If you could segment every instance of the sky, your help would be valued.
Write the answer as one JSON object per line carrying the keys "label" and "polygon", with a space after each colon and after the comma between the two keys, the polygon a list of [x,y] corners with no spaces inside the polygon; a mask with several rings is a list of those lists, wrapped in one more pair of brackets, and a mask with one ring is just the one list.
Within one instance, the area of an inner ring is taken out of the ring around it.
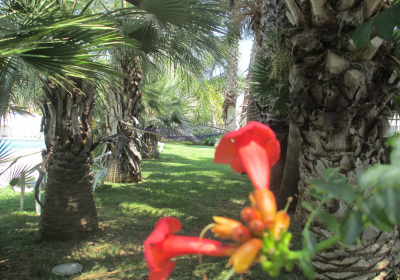
{"label": "sky", "polygon": [[[252,38],[247,40],[241,40],[239,43],[239,54],[240,52],[239,59],[238,67],[239,69],[239,73],[246,73],[243,75],[247,76],[247,72],[250,60],[251,50],[253,42]],[[236,104],[236,110],[241,111],[241,107],[243,103],[244,97],[244,93],[239,93],[239,96],[237,97]],[[237,121],[238,123],[238,118]]]}
{"label": "sky", "polygon": [[241,40],[239,43],[239,54],[240,52],[239,61],[239,73],[243,73],[244,71],[248,72],[247,71],[249,65],[251,50],[253,41],[252,39],[248,39],[246,40]]}

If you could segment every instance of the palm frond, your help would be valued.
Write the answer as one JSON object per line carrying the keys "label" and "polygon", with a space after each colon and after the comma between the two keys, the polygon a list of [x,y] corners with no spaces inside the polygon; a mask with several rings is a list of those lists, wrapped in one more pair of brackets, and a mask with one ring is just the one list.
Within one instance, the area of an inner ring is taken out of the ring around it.
{"label": "palm frond", "polygon": [[[97,71],[105,72],[114,75],[119,73],[108,66],[96,62],[91,58],[96,57],[94,51],[99,52],[110,48],[114,45],[121,44],[126,44],[138,47],[140,44],[132,40],[126,40],[116,32],[116,28],[113,22],[101,19],[101,15],[81,16],[68,16],[61,17],[49,23],[46,19],[37,18],[35,22],[29,21],[29,25],[21,24],[16,32],[10,31],[2,32],[0,39],[0,58],[6,58],[15,57],[21,59],[30,68],[42,74],[59,79],[65,76],[73,76],[83,78],[87,78],[87,73],[93,73]],[[0,70],[4,70],[3,66]]]}
{"label": "palm frond", "polygon": [[15,185],[21,186],[26,185],[26,184],[30,179],[37,169],[37,166],[34,166],[27,163],[17,162],[13,162],[6,170],[2,175],[6,183],[11,186],[17,186]]}
{"label": "palm frond", "polygon": [[[276,112],[276,113],[282,117],[286,116],[289,112],[289,106],[287,105],[289,98],[289,88],[287,84],[287,78],[289,74],[288,64],[284,64],[281,60],[277,59],[273,61],[266,58],[260,57],[255,63],[251,71],[251,89],[253,94],[262,98],[266,102],[273,103],[273,108]],[[279,54],[277,56],[279,59]]]}
{"label": "palm frond", "polygon": [[[11,148],[10,147],[10,143],[7,141],[1,138],[0,139],[0,165],[11,161],[13,153]],[[1,174],[1,170],[0,172]]]}
{"label": "palm frond", "polygon": [[210,31],[218,33],[226,33],[225,29],[221,27],[221,22],[226,21],[226,17],[219,5],[212,3],[212,1],[184,0],[127,0],[127,2],[135,6],[139,9],[146,12],[148,14],[154,15],[153,19],[155,24],[163,28],[168,26],[168,23],[175,25],[175,26],[189,30],[198,31],[201,29],[203,31]]}

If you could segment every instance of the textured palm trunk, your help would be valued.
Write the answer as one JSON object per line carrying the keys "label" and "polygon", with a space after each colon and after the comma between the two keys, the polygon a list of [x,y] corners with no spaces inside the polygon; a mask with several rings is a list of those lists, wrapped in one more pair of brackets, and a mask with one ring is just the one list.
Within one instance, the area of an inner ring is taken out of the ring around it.
{"label": "textured palm trunk", "polygon": [[246,86],[244,98],[242,107],[241,116],[241,127],[245,126],[248,122],[253,121],[259,121],[260,113],[259,109],[257,107],[256,103],[260,99],[252,94],[250,85],[251,79],[251,70],[253,66],[260,51],[260,48],[257,43],[257,40],[254,40],[251,52],[248,73],[246,79]]}
{"label": "textured palm trunk", "polygon": [[141,180],[141,156],[139,152],[138,134],[136,130],[131,127],[132,125],[136,126],[139,124],[138,119],[140,111],[141,98],[143,93],[140,91],[142,72],[138,63],[138,58],[133,54],[127,51],[118,53],[115,60],[120,61],[118,66],[127,77],[121,80],[121,87],[113,87],[108,90],[108,100],[107,104],[108,110],[107,122],[108,132],[111,135],[120,135],[113,143],[108,143],[107,151],[112,151],[112,156],[106,159],[105,165],[110,171],[106,180],[115,183],[126,183],[137,182]]}
{"label": "textured palm trunk", "polygon": [[229,131],[236,130],[236,100],[238,96],[238,86],[237,82],[238,78],[238,57],[239,41],[235,38],[234,41],[230,47],[228,62],[228,66],[227,81],[225,92],[225,98],[223,106],[223,114],[225,122],[225,129]]}
{"label": "textured palm trunk", "polygon": [[40,221],[40,231],[46,239],[67,239],[78,238],[98,228],[98,220],[92,187],[91,154],[93,141],[92,122],[92,116],[95,100],[93,86],[84,81],[74,78],[69,78],[70,83],[62,82],[63,86],[52,81],[43,81],[44,96],[40,103],[44,118],[43,124],[48,159],[46,193]]}
{"label": "textured palm trunk", "polygon": [[142,142],[142,157],[145,159],[154,159],[158,157],[159,156],[158,147],[158,136],[153,134],[148,133],[144,133],[143,135]]}
{"label": "textured palm trunk", "polygon": [[283,171],[281,175],[281,183],[278,196],[277,197],[277,204],[279,209],[283,209],[285,206],[289,197],[291,197],[295,200],[290,204],[290,211],[294,210],[297,202],[298,187],[299,177],[299,163],[300,141],[298,133],[296,124],[290,121],[289,126],[289,130],[287,138],[287,144],[286,149],[281,150],[286,152],[286,158],[285,158]]}
{"label": "textured palm trunk", "polygon": [[[385,1],[340,1],[333,3],[326,1],[303,1],[285,0],[289,11],[288,18],[299,27],[285,30],[288,46],[292,51],[292,60],[290,77],[291,91],[291,117],[293,122],[297,124],[301,141],[300,160],[299,202],[296,214],[304,223],[310,214],[301,206],[301,202],[313,200],[307,193],[308,188],[307,180],[313,177],[319,177],[328,167],[341,167],[340,175],[348,178],[349,183],[357,189],[357,176],[369,166],[387,161],[383,146],[388,125],[389,110],[388,105],[394,93],[398,91],[399,79],[390,79],[396,66],[390,55],[394,54],[394,45],[383,41],[376,37],[371,40],[371,47],[356,52],[351,37],[356,27],[379,11],[385,8]],[[351,245],[342,250],[339,245],[316,256],[313,263],[318,273],[317,279],[388,279],[393,270],[400,261],[399,257],[400,245],[397,229],[391,233],[383,233],[374,227],[368,227],[362,235],[361,245]],[[325,210],[334,214],[339,221],[348,207],[344,201],[333,200],[324,205]],[[331,235],[318,220],[314,220],[311,229],[320,239],[325,239]]]}
{"label": "textured palm trunk", "polygon": [[[262,0],[259,14],[259,18],[255,18],[252,28],[254,33],[254,40],[247,81],[251,82],[251,69],[258,57],[264,57],[272,61],[275,59],[279,44],[277,40],[280,30],[287,25],[287,21],[285,17],[285,6],[283,0]],[[271,169],[271,189],[276,192],[280,189],[283,176],[286,157],[286,150],[288,138],[288,126],[284,120],[278,120],[270,102],[265,102],[259,97],[254,95],[251,84],[248,84],[244,102],[244,110],[242,118],[247,121],[257,121],[269,125],[274,131],[281,146],[281,156],[279,162]]]}
{"label": "textured palm trunk", "polygon": [[[288,24],[285,15],[286,10],[283,0],[262,0],[261,7],[259,14],[260,18],[255,18],[252,28],[254,35],[254,39],[247,79],[247,83],[246,92],[244,100],[244,106],[242,114],[242,120],[250,121],[256,121],[264,123],[268,123],[267,113],[273,117],[274,113],[269,103],[262,102],[259,97],[255,96],[252,92],[250,81],[251,81],[251,69],[258,57],[264,57],[272,61],[275,57],[279,45],[276,38],[278,38],[280,31]],[[245,124],[244,121],[241,123]]]}

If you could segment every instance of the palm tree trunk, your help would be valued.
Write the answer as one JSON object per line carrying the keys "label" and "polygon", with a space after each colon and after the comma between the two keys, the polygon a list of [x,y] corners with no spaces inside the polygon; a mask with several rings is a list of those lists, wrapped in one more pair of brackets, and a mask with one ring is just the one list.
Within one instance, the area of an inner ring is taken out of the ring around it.
{"label": "palm tree trunk", "polygon": [[236,100],[238,96],[238,86],[237,82],[238,78],[237,71],[238,73],[238,68],[239,40],[234,38],[234,41],[230,47],[228,62],[228,66],[227,81],[225,92],[225,98],[223,106],[224,117],[225,123],[225,129],[229,131],[236,130]]}
{"label": "palm tree trunk", "polygon": [[257,107],[256,102],[260,100],[253,94],[252,95],[250,83],[251,79],[251,70],[254,64],[259,53],[260,48],[257,43],[257,40],[254,40],[251,52],[248,73],[246,79],[246,86],[244,99],[242,108],[241,117],[241,126],[245,126],[248,122],[253,121],[259,121],[260,112]]}
{"label": "palm tree trunk", "polygon": [[120,68],[122,73],[125,73],[127,77],[120,80],[122,88],[114,86],[108,89],[107,103],[108,111],[107,121],[108,133],[112,135],[118,134],[123,136],[126,140],[124,147],[119,147],[117,153],[117,143],[108,143],[107,151],[113,151],[112,156],[107,158],[105,165],[110,171],[106,179],[108,181],[116,183],[126,183],[137,182],[141,180],[141,157],[139,151],[138,135],[137,131],[130,126],[135,126],[139,124],[138,120],[140,111],[140,106],[143,93],[140,91],[142,72],[136,56],[128,51],[115,50],[115,58],[116,66]]}
{"label": "palm tree trunk", "polygon": [[142,142],[142,157],[145,159],[154,159],[158,157],[159,156],[158,147],[158,136],[153,134],[148,133],[144,133],[143,135]]}
{"label": "palm tree trunk", "polygon": [[66,148],[61,144],[56,144],[53,149],[53,153],[49,162],[48,173],[48,180],[45,195],[45,206],[42,210],[40,229],[47,239],[73,239],[97,229],[98,223],[97,212],[94,199],[92,185],[91,158],[86,155],[76,155]]}
{"label": "palm tree trunk", "polygon": [[[264,57],[272,61],[276,59],[277,52],[279,45],[276,39],[281,29],[287,25],[287,21],[285,17],[286,8],[282,0],[264,0],[262,3],[261,17],[258,24],[253,24],[254,36],[253,55],[251,58],[251,66],[254,64],[257,57]],[[281,145],[281,156],[278,163],[271,168],[271,189],[274,191],[279,191],[284,173],[284,169],[286,158],[286,149],[287,145],[289,128],[287,124],[284,120],[279,120],[276,113],[273,109],[271,103],[263,101],[260,97],[254,95],[251,85],[248,85],[245,98],[247,121],[254,120],[268,125],[273,129],[276,134],[277,138]],[[249,82],[251,79],[251,67],[250,67],[247,79]]]}
{"label": "palm tree trunk", "polygon": [[[139,173],[132,172],[127,165],[130,159],[123,159],[121,160],[117,158],[118,152],[117,147],[113,144],[109,144],[108,148],[112,153],[108,157],[105,163],[105,167],[109,170],[106,180],[110,182],[119,183],[130,183],[139,182],[141,179],[141,174]],[[126,157],[126,154],[122,155]],[[124,166],[121,164],[127,164]]]}
{"label": "palm tree trunk", "polygon": [[63,85],[48,80],[43,82],[44,97],[40,101],[44,119],[45,142],[49,158],[47,170],[48,178],[45,196],[45,201],[40,222],[40,230],[44,237],[50,239],[73,239],[89,233],[98,228],[98,218],[92,188],[91,153],[93,141],[92,120],[92,115],[95,102],[94,90],[92,85],[80,79],[69,77],[68,82],[62,81]]}
{"label": "palm tree trunk", "polygon": [[[368,11],[378,11],[384,1],[340,1],[334,8],[326,1],[302,1],[286,0],[290,21],[300,27],[285,30],[288,45],[292,52],[292,62],[289,80],[291,85],[291,120],[297,124],[301,142],[300,157],[300,165],[299,200],[296,215],[304,223],[310,214],[301,206],[301,202],[313,200],[307,193],[308,188],[307,181],[313,177],[319,177],[329,167],[341,167],[340,175],[347,178],[350,184],[357,188],[357,176],[369,166],[379,163],[384,163],[388,160],[383,147],[385,133],[388,127],[389,110],[388,105],[393,95],[399,89],[396,85],[399,79],[393,82],[388,80],[396,66],[389,55],[394,55],[394,45],[373,38],[374,44],[379,41],[378,52],[371,53],[372,48],[359,51],[357,56],[350,40],[353,32],[359,24],[368,19],[374,13]],[[339,246],[316,256],[313,263],[318,273],[318,279],[387,279],[397,263],[396,256],[400,248],[392,249],[394,244],[399,244],[397,229],[391,233],[383,233],[373,226],[365,229],[361,239],[361,245],[351,245],[342,250]],[[344,210],[351,206],[342,201],[331,200],[323,206],[326,211],[332,213],[340,220],[343,216]],[[310,228],[320,240],[325,239],[332,234],[315,219]]]}
{"label": "palm tree trunk", "polygon": [[290,211],[295,207],[297,200],[299,176],[299,161],[300,143],[300,139],[298,134],[297,127],[295,123],[291,121],[289,124],[289,131],[287,143],[285,164],[280,188],[279,193],[277,200],[278,209],[283,209],[285,206],[289,197],[292,197],[294,200],[290,207]]}

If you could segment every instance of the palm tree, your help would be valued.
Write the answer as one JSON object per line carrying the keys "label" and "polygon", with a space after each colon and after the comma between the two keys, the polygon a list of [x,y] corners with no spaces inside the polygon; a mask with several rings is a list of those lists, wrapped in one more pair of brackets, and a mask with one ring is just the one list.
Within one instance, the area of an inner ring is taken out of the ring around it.
{"label": "palm tree", "polygon": [[[0,45],[0,58],[3,81],[17,80],[10,69],[16,69],[20,60],[38,74],[45,75],[42,79],[44,95],[40,102],[44,118],[43,128],[45,133],[47,170],[49,175],[44,207],[40,225],[44,237],[64,239],[78,237],[97,228],[97,214],[91,188],[91,151],[93,147],[92,115],[95,102],[95,91],[101,85],[100,81],[110,81],[102,73],[126,77],[91,59],[95,52],[106,51],[118,43],[137,48],[139,54],[140,45],[133,39],[122,38],[115,27],[116,21],[110,22],[109,20],[128,13],[137,17],[136,23],[147,13],[151,13],[160,31],[172,24],[183,26],[187,31],[208,32],[220,32],[219,12],[214,10],[214,6],[193,1],[174,0],[166,1],[155,0],[139,1],[130,1],[138,9],[107,10],[105,14],[84,16],[92,2],[84,6],[75,5],[68,11],[68,5],[61,5],[58,1],[45,0],[33,2],[29,1],[10,2],[6,1],[3,21]],[[141,37],[142,47],[146,46],[146,37]],[[1,89],[11,89],[8,85]]]}
{"label": "palm tree", "polygon": [[97,228],[97,213],[92,192],[91,153],[93,141],[92,124],[92,113],[95,100],[95,89],[102,75],[97,73],[118,74],[106,66],[91,60],[94,49],[101,51],[123,41],[115,31],[114,23],[100,18],[104,15],[85,16],[81,15],[70,15],[58,1],[44,0],[32,1],[2,2],[2,18],[0,48],[2,100],[9,101],[14,84],[20,80],[20,69],[27,69],[41,79],[44,95],[40,101],[44,119],[42,127],[45,135],[46,151],[43,165],[47,165],[48,179],[47,190],[45,196],[45,205],[43,209],[40,224],[41,233],[46,237],[52,239],[65,239],[78,237]]}
{"label": "palm tree", "polygon": [[[141,106],[141,113],[139,121],[145,129],[155,129],[167,131],[170,130],[178,131],[189,127],[191,123],[189,119],[189,115],[190,105],[193,98],[190,96],[190,92],[187,92],[178,75],[173,76],[160,74],[154,82],[148,83],[144,89],[144,94]],[[158,157],[158,145],[159,135],[150,133],[142,133],[141,146],[142,158],[149,159]]]}
{"label": "palm tree", "polygon": [[[225,84],[224,76],[207,76],[202,79],[192,76],[187,78],[187,73],[179,70],[177,71],[166,71],[153,78],[152,82],[146,83],[143,89],[144,93],[141,108],[142,113],[139,118],[142,127],[146,129],[155,129],[170,136],[184,136],[195,137],[194,134],[199,135],[213,133],[212,127],[218,126],[222,120],[222,104],[224,99],[222,94]],[[149,133],[143,133],[141,141],[142,158],[154,158],[158,155],[157,146],[160,135]],[[210,57],[205,63],[210,63],[210,68],[209,73],[214,73],[215,60]]]}
{"label": "palm tree", "polygon": [[[258,121],[267,124],[274,130],[281,145],[282,152],[279,162],[272,168],[271,187],[274,190],[282,190],[282,196],[287,195],[286,189],[294,183],[297,189],[296,177],[292,170],[286,169],[290,175],[285,177],[283,176],[286,163],[286,155],[287,148],[291,148],[296,145],[287,145],[288,141],[289,128],[287,120],[288,117],[287,110],[281,110],[286,107],[287,100],[286,96],[277,100],[277,96],[281,89],[288,87],[283,80],[287,80],[288,73],[282,70],[288,62],[287,59],[288,55],[280,45],[280,33],[282,29],[289,25],[285,15],[286,10],[284,0],[265,0],[263,1],[242,1],[242,14],[244,24],[254,38],[252,51],[247,79],[247,84],[241,118],[242,125],[249,121]],[[279,206],[284,206],[286,203],[286,199],[278,199]],[[288,157],[293,156],[295,160],[296,153],[291,150]],[[293,183],[285,181],[285,178],[291,178]],[[281,80],[277,79],[278,75]]]}
{"label": "palm tree", "polygon": [[[311,201],[307,179],[320,176],[327,168],[341,166],[341,176],[347,177],[350,184],[357,188],[357,176],[368,167],[377,163],[384,163],[388,160],[383,147],[385,132],[388,126],[388,118],[391,114],[388,104],[398,89],[399,78],[394,74],[398,67],[393,57],[395,50],[393,42],[386,42],[373,34],[371,41],[369,32],[365,34],[370,42],[370,47],[357,51],[352,40],[352,34],[360,24],[385,10],[389,6],[389,1],[320,1],[305,1],[285,0],[288,10],[287,16],[295,27],[283,31],[292,54],[289,79],[291,88],[291,119],[297,126],[301,140],[300,161],[299,203],[296,214],[303,222],[308,218],[308,211],[301,206],[301,202]],[[319,279],[387,279],[394,267],[397,251],[391,249],[398,240],[397,230],[390,234],[380,232],[377,228],[369,227],[363,233],[360,245],[352,245],[343,250],[339,246],[328,252],[324,252],[315,258],[313,264],[319,274]],[[325,210],[340,220],[344,209],[351,207],[343,201],[332,200],[324,205]],[[312,229],[319,239],[325,239],[330,233],[315,219]]]}
{"label": "palm tree", "polygon": [[247,79],[248,83],[244,101],[245,105],[242,112],[242,119],[247,121],[259,121],[267,124],[266,113],[272,114],[273,113],[268,102],[262,102],[259,96],[254,95],[250,81],[251,81],[252,70],[258,58],[262,57],[272,61],[276,55],[276,53],[279,48],[279,43],[278,41],[280,30],[284,28],[287,24],[285,17],[286,10],[282,0],[259,0],[255,1],[242,1],[242,10],[241,15],[243,24],[246,28],[246,33],[251,34],[254,38]]}
{"label": "palm tree", "polygon": [[[141,13],[135,16],[127,16],[118,21],[122,33],[141,42],[141,50],[124,47],[114,49],[112,53],[113,64],[122,72],[128,74],[120,82],[120,86],[115,86],[108,90],[108,106],[109,114],[107,118],[109,133],[119,136],[117,140],[108,144],[107,150],[111,150],[112,154],[104,164],[110,171],[107,180],[114,182],[122,182],[126,183],[140,180],[141,175],[139,145],[137,138],[137,131],[131,126],[137,126],[140,112],[140,106],[143,93],[141,86],[143,82],[143,78],[153,71],[162,71],[163,64],[172,64],[186,69],[188,73],[198,75],[202,70],[202,61],[209,53],[218,60],[223,50],[219,44],[218,33],[222,33],[221,21],[225,18],[217,6],[199,1],[190,1],[172,0],[168,1],[152,0],[150,6],[143,1],[127,1],[140,11],[143,7],[151,10],[146,14]],[[169,9],[167,13],[162,9]]]}

